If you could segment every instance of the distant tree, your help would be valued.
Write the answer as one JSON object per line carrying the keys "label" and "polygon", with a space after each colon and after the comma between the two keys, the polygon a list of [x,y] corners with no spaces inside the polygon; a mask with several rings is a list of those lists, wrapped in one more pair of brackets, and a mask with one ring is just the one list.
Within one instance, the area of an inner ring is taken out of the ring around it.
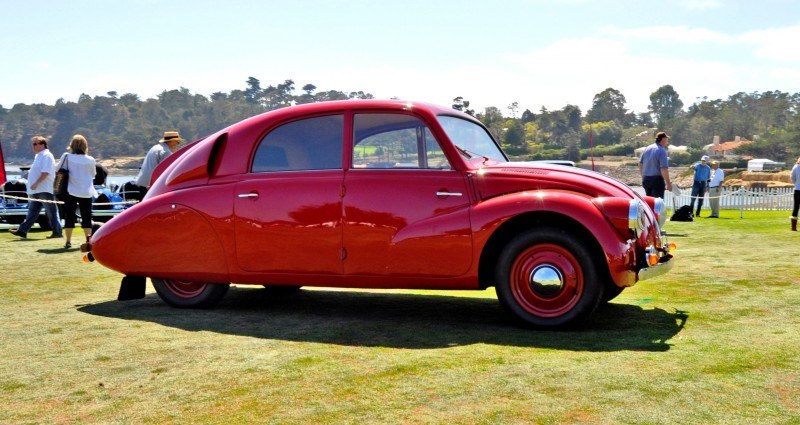
{"label": "distant tree", "polygon": [[665,128],[669,121],[673,120],[682,110],[683,104],[678,94],[671,85],[664,85],[650,95],[650,99],[651,103],[649,109],[656,118],[656,122],[659,128]]}
{"label": "distant tree", "polygon": [[581,147],[590,147],[588,138],[588,134],[591,128],[593,135],[592,141],[594,146],[601,146],[614,145],[621,142],[623,132],[623,128],[620,124],[613,120],[609,121],[603,122],[597,122],[590,124],[584,124],[582,130]]}
{"label": "distant tree", "polygon": [[582,113],[579,107],[574,105],[566,105],[562,110],[566,118],[568,128],[573,131],[580,132],[582,124]]}
{"label": "distant tree", "polygon": [[246,80],[247,87],[244,91],[245,96],[248,102],[253,103],[257,103],[258,99],[261,95],[263,90],[260,85],[260,81],[256,78],[251,76]]}
{"label": "distant tree", "polygon": [[526,144],[525,143],[525,129],[522,123],[518,120],[512,120],[507,121],[504,134],[504,141],[507,146],[511,148],[511,153],[518,154],[524,153]]}
{"label": "distant tree", "polygon": [[608,88],[594,96],[592,107],[587,111],[586,120],[591,123],[600,122],[615,121],[621,125],[625,125],[627,120],[627,109],[625,108],[626,100],[624,95],[616,89]]}
{"label": "distant tree", "polygon": [[375,97],[370,93],[366,93],[362,91],[353,91],[355,92],[351,92],[348,94],[348,98],[353,99],[372,99]]}
{"label": "distant tree", "polygon": [[522,113],[521,120],[523,123],[527,123],[534,122],[536,118],[536,115],[528,109],[527,109]]}
{"label": "distant tree", "polygon": [[636,114],[636,119],[635,124],[638,125],[645,126],[650,128],[655,127],[655,123],[653,121],[651,113],[641,113],[637,115]]}
{"label": "distant tree", "polygon": [[570,132],[565,134],[563,138],[563,142],[566,148],[565,151],[566,160],[574,161],[577,162],[581,160],[580,150],[579,145],[580,141],[580,137],[578,133],[574,132]]}
{"label": "distant tree", "polygon": [[518,118],[517,117],[517,113],[519,109],[519,103],[515,101],[506,107],[511,113],[511,117],[514,119]]}
{"label": "distant tree", "polygon": [[302,87],[302,90],[306,92],[307,95],[312,96],[314,91],[318,88],[314,85],[312,84],[307,84]]}
{"label": "distant tree", "polygon": [[452,108],[466,113],[470,115],[475,116],[475,111],[469,108],[470,104],[470,101],[464,100],[462,96],[457,96],[459,97],[454,98]]}
{"label": "distant tree", "polygon": [[134,106],[141,102],[140,101],[139,96],[133,93],[124,93],[119,99],[119,104],[123,105],[127,107],[130,106]]}

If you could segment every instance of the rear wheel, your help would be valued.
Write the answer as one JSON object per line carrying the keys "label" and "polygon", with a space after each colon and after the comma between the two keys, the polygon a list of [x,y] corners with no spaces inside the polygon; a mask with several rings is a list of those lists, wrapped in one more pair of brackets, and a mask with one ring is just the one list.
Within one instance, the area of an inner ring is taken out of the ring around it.
{"label": "rear wheel", "polygon": [[578,327],[588,322],[594,315],[603,293],[603,284],[599,281],[595,261],[580,239],[563,230],[554,228],[532,229],[521,234],[508,243],[501,253],[496,270],[496,288],[500,305],[527,324],[543,328],[559,328]]}
{"label": "rear wheel", "polygon": [[229,289],[230,284],[184,281],[173,279],[167,279],[151,278],[152,283],[160,298],[173,307],[184,308],[210,308],[214,306],[222,299]]}

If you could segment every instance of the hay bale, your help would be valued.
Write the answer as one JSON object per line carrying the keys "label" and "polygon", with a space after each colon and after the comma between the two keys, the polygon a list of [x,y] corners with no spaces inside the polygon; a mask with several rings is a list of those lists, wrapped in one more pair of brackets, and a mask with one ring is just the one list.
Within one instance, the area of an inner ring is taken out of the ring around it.
{"label": "hay bale", "polygon": [[741,176],[742,180],[746,181],[757,182],[765,182],[774,181],[787,183],[791,183],[790,176],[790,171],[772,172],[752,172],[744,171]]}

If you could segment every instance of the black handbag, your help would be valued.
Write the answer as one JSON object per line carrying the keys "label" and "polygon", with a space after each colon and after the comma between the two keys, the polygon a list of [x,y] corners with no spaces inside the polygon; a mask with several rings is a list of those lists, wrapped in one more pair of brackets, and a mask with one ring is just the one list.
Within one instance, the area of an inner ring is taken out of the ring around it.
{"label": "black handbag", "polygon": [[55,196],[65,196],[68,192],[69,171],[67,167],[68,165],[68,155],[65,155],[64,160],[60,169],[56,172],[54,180],[54,188],[53,188]]}

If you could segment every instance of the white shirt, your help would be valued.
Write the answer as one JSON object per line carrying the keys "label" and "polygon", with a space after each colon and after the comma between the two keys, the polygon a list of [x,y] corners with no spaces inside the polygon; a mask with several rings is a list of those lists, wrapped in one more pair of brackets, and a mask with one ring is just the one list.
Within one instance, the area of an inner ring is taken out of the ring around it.
{"label": "white shirt", "polygon": [[91,198],[97,195],[93,184],[93,180],[96,173],[96,163],[93,157],[86,155],[71,154],[66,153],[59,163],[59,168],[63,167],[69,170],[69,174],[68,193],[73,196],[81,198]]}
{"label": "white shirt", "polygon": [[166,143],[156,143],[148,152],[144,160],[139,173],[136,179],[136,184],[143,187],[149,187],[151,183],[151,177],[157,165],[172,153],[169,147]]}
{"label": "white shirt", "polygon": [[796,191],[800,191],[800,164],[795,164],[792,169],[791,174],[791,181],[794,183]]}
{"label": "white shirt", "polygon": [[[28,174],[27,192],[31,195],[35,193],[46,193],[53,194],[53,190],[55,171],[55,161],[53,155],[48,149],[44,149],[35,155],[35,157]],[[43,173],[47,173],[47,177],[42,180],[36,187],[35,189],[31,189],[31,185],[37,182],[37,181]]]}
{"label": "white shirt", "polygon": [[724,179],[724,172],[721,168],[717,168],[716,170],[711,169],[711,175],[709,185],[710,188],[717,187],[721,185],[723,183]]}

